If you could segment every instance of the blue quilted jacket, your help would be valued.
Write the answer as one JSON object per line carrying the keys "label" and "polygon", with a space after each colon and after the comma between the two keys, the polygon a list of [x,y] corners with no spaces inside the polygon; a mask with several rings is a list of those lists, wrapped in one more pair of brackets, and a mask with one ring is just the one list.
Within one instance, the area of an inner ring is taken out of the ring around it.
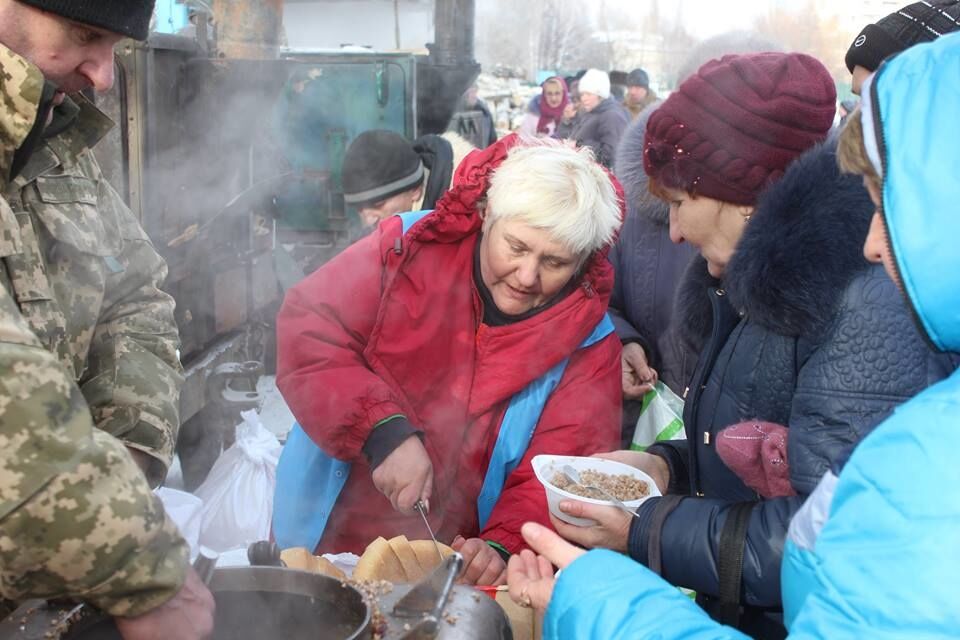
{"label": "blue quilted jacket", "polygon": [[[806,502],[792,518],[782,570],[783,604],[791,639],[932,639],[960,637],[960,608],[955,584],[960,562],[960,465],[955,461],[960,443],[960,371],[902,405],[856,447],[851,456],[827,454],[836,458]],[[930,344],[943,351],[960,349],[960,256],[956,249],[960,187],[950,168],[960,140],[960,119],[955,117],[960,100],[960,33],[909,50],[883,65],[868,88],[867,106],[876,121],[876,131],[865,130],[884,169],[883,210],[896,266],[916,324]],[[592,551],[574,562],[560,575],[545,622],[544,638],[731,638],[745,638],[738,631],[713,623],[696,605],[646,568],[610,551]],[[864,367],[884,364],[883,351],[897,353],[880,382],[903,375],[907,386],[918,370],[905,366],[896,345],[913,339],[907,332],[894,336],[863,324],[875,314],[867,313],[846,331],[863,330],[868,337],[819,366],[824,381],[862,378],[843,362],[860,362]],[[842,435],[861,407],[874,416],[874,402],[853,403],[854,393],[823,387],[821,407],[840,407],[839,420],[820,409],[825,439],[831,440],[833,431]],[[765,522],[752,522],[746,565],[753,567],[758,550],[773,548],[760,540]],[[692,563],[710,559],[696,544],[706,546],[701,531],[681,538]],[[791,438],[791,466],[817,460],[816,447],[795,446]],[[879,300],[880,281],[868,276],[858,294],[862,301]],[[715,517],[722,517],[723,500],[703,500]],[[799,488],[809,487],[807,470],[795,478]],[[752,584],[762,584],[771,578],[760,574],[751,577]],[[697,520],[691,513],[679,514],[691,527]]]}

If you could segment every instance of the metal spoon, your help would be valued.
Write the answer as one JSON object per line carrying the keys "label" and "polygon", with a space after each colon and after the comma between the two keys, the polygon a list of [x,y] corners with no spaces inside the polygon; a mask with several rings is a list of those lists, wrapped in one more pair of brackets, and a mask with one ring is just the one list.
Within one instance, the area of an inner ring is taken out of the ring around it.
{"label": "metal spoon", "polygon": [[593,490],[605,496],[606,499],[612,502],[619,508],[634,517],[639,518],[637,514],[620,500],[605,490],[596,486],[584,484],[581,479],[578,472],[570,465],[564,465],[561,470],[564,475],[570,480],[583,488]]}

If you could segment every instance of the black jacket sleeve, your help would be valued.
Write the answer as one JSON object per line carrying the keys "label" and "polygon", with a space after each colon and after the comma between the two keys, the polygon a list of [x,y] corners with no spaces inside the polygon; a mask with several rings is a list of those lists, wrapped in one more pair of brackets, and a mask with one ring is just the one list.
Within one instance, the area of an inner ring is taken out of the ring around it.
{"label": "black jacket sleeve", "polygon": [[670,480],[667,493],[671,494],[686,495],[690,493],[690,481],[688,461],[689,457],[689,442],[685,440],[671,440],[657,442],[647,448],[646,452],[661,457],[666,461],[670,475]]}
{"label": "black jacket sleeve", "polygon": [[[719,500],[691,497],[682,501],[666,520],[662,533],[662,555],[663,577],[672,584],[692,589],[698,593],[717,597],[719,593],[718,562],[719,541],[727,515],[736,503]],[[790,520],[803,503],[803,497],[795,496],[761,501],[753,507],[747,530],[742,571],[742,602],[752,606],[775,607],[780,605],[780,568],[783,552],[783,546]],[[648,564],[649,520],[658,499],[654,498],[645,502],[637,512],[642,517],[635,520],[630,532],[629,553],[636,561]]]}

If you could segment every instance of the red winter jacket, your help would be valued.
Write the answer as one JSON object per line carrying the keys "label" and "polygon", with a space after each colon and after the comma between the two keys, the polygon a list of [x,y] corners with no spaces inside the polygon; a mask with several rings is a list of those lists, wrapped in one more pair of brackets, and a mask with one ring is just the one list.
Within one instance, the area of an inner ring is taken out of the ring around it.
{"label": "red winter jacket", "polygon": [[[393,217],[289,291],[278,317],[278,385],[304,431],[329,454],[354,466],[332,513],[317,552],[361,552],[376,536],[428,537],[420,517],[399,514],[373,484],[370,469],[361,450],[375,423],[400,413],[424,433],[424,443],[435,470],[430,519],[439,539],[449,544],[457,534],[495,541],[514,553],[524,546],[518,530],[526,520],[549,524],[544,491],[533,474],[529,459],[540,453],[583,455],[615,448],[620,440],[620,344],[614,333],[591,347],[576,350],[605,314],[614,275],[604,250],[591,258],[577,288],[563,300],[531,318],[507,326],[491,327],[482,323],[483,312],[473,277],[473,258],[482,222],[476,211],[477,198],[486,191],[490,171],[498,166],[515,140],[510,138],[469,156],[458,170],[455,185],[434,211],[403,235],[400,218]],[[479,532],[476,503],[503,415],[513,395],[568,356],[570,360],[562,379],[546,403],[526,455],[507,481],[485,529]]]}

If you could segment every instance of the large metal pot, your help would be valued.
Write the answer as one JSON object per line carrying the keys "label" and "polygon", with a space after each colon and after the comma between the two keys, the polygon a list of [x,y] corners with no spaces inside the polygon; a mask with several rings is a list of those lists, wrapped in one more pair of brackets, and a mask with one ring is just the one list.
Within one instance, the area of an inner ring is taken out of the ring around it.
{"label": "large metal pot", "polygon": [[[267,640],[273,638],[288,640],[327,638],[334,640],[354,640],[370,638],[370,611],[358,589],[326,576],[276,567],[239,567],[219,569],[214,572],[209,584],[217,605],[213,640]],[[73,608],[40,601],[21,607],[0,626],[0,639],[47,640],[53,636],[66,640],[121,640],[112,619]],[[49,635],[54,628],[60,635]]]}
{"label": "large metal pot", "polygon": [[[218,603],[213,640],[371,640],[376,630],[384,640],[457,640],[469,638],[488,640],[513,640],[509,622],[498,604],[472,588],[451,585],[459,564],[449,563],[418,585],[399,585],[376,600],[375,607],[382,615],[375,617],[359,591],[352,586],[326,576],[279,567],[258,566],[216,569],[208,584]],[[21,607],[0,624],[0,640],[120,640],[113,620],[61,603],[35,601]]]}
{"label": "large metal pot", "polygon": [[353,640],[370,637],[371,613],[358,589],[326,576],[277,567],[238,567],[216,570],[208,586],[216,598],[217,606],[214,640],[249,640],[273,638],[280,640],[327,638],[334,640]]}

